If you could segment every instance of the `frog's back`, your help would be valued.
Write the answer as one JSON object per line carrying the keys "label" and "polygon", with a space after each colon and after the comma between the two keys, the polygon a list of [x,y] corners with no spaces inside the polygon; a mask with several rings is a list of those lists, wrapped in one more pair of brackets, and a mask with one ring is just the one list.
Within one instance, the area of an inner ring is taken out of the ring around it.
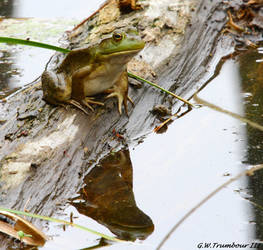
{"label": "frog's back", "polygon": [[78,69],[84,67],[82,66],[88,65],[91,61],[92,56],[91,55],[91,51],[89,47],[85,48],[81,48],[75,49],[68,53],[58,68],[58,73],[61,72],[65,72],[69,73],[74,72]]}

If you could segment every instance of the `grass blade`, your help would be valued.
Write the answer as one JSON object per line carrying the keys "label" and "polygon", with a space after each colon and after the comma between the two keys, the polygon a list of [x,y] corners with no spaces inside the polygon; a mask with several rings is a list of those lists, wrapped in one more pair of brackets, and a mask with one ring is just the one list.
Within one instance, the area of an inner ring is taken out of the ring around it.
{"label": "grass blade", "polygon": [[70,50],[63,48],[47,44],[34,41],[27,40],[15,38],[5,37],[0,37],[0,41],[1,43],[14,44],[18,44],[37,47],[48,49],[51,50],[59,51],[58,52],[66,53],[70,52]]}
{"label": "grass blade", "polygon": [[117,242],[126,242],[126,241],[115,238],[104,234],[88,228],[80,225],[63,220],[45,216],[40,215],[26,212],[0,207],[0,211],[5,211],[10,212],[15,214],[27,216],[44,220],[58,223],[66,225],[69,225],[97,235],[108,240],[114,241]]}

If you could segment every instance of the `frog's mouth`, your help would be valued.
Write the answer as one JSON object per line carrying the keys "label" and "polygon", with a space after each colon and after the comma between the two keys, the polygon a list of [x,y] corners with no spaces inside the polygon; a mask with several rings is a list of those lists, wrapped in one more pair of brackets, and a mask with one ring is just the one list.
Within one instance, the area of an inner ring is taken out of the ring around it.
{"label": "frog's mouth", "polygon": [[131,50],[122,51],[111,53],[106,53],[102,54],[99,56],[99,60],[106,62],[110,62],[112,64],[116,64],[120,65],[122,64],[124,65],[130,61],[137,53],[141,51],[141,49],[129,49]]}
{"label": "frog's mouth", "polygon": [[142,48],[135,48],[137,49],[133,49],[122,51],[111,51],[102,53],[102,55],[106,55],[104,56],[111,55],[113,56],[118,55],[124,55],[128,54],[127,55],[131,54],[135,54],[142,50]]}

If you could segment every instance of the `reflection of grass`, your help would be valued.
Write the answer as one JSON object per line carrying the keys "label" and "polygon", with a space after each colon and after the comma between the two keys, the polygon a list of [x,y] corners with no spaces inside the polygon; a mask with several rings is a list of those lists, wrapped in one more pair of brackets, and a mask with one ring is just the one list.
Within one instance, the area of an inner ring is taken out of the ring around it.
{"label": "reflection of grass", "polygon": [[214,190],[203,199],[194,207],[181,218],[173,227],[164,238],[158,246],[156,250],[158,250],[162,248],[162,247],[169,238],[184,221],[188,218],[199,208],[216,194],[227,186],[233,182],[246,175],[249,176],[253,175],[256,171],[263,169],[263,164],[261,164],[253,167],[240,173],[234,177],[230,179],[224,183]]}
{"label": "reflection of grass", "polygon": [[249,120],[247,118],[243,117],[242,116],[232,112],[224,109],[220,107],[208,102],[204,100],[203,100],[195,95],[194,98],[195,101],[200,104],[208,107],[216,111],[226,114],[247,124],[254,128],[258,129],[259,130],[263,131],[263,126],[259,125],[259,124]]}
{"label": "reflection of grass", "polygon": [[0,207],[0,211],[5,211],[16,214],[21,215],[27,216],[44,220],[59,223],[65,225],[69,225],[80,229],[97,235],[108,240],[114,241],[117,242],[127,242],[104,234],[100,233],[96,231],[80,225],[70,222],[67,221],[54,218],[40,215],[36,214],[19,211],[11,209],[4,208]]}
{"label": "reflection of grass", "polygon": [[[53,50],[64,53],[69,53],[70,51],[71,50],[55,46],[48,44],[38,42],[27,40],[14,38],[6,37],[0,37],[0,43],[17,44],[25,45],[29,46],[33,46],[48,49]],[[192,107],[194,107],[195,106],[188,101],[179,96],[178,96],[171,92],[163,88],[158,85],[147,80],[138,76],[128,72],[128,76],[129,76],[136,79],[141,81],[161,90],[161,91],[166,93],[187,104]]]}
{"label": "reflection of grass", "polygon": [[[158,246],[156,250],[160,250],[169,238],[185,220],[189,218],[194,212],[210,199],[220,191],[227,186],[233,182],[246,175],[249,176],[253,175],[256,171],[263,169],[263,164],[259,165],[257,165],[251,168],[240,173],[234,177],[230,179],[218,187],[209,194],[203,199],[194,207],[183,216],[173,227],[166,235],[162,240]],[[194,99],[197,103],[210,108],[218,112],[224,113],[249,125],[252,127],[260,130],[263,131],[263,126],[249,120],[242,116],[222,108],[206,101],[194,95]],[[259,205],[253,202],[250,202],[255,205],[260,206]],[[259,208],[263,209],[263,206]]]}

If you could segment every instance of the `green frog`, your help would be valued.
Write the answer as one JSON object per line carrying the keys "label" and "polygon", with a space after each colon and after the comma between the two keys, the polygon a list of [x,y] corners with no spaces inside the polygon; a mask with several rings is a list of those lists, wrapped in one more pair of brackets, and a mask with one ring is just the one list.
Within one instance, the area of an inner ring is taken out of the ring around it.
{"label": "green frog", "polygon": [[118,101],[118,110],[121,115],[123,104],[127,114],[127,100],[132,102],[128,95],[128,87],[127,64],[131,59],[135,55],[144,48],[145,42],[133,31],[115,31],[111,36],[102,40],[97,44],[92,45],[82,48],[75,49],[68,53],[62,62],[55,69],[44,71],[41,78],[44,100],[52,104],[57,104],[68,103],[77,107],[86,113],[87,112],[83,105],[93,110],[90,104],[96,104],[103,105],[103,103],[94,100],[94,96],[101,93],[108,93],[107,98],[116,97]]}

